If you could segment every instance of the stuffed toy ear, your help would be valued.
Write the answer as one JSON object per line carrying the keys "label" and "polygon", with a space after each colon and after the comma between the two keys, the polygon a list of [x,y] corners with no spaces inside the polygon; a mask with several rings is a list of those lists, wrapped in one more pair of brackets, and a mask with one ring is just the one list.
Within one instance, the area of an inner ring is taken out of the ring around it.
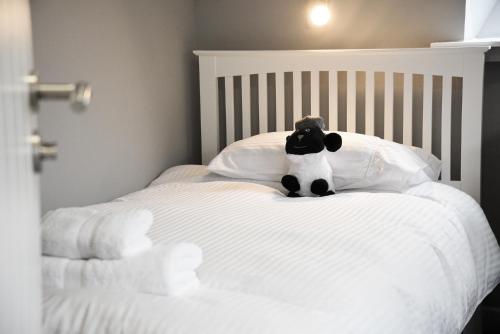
{"label": "stuffed toy ear", "polygon": [[337,133],[330,133],[324,137],[324,143],[328,151],[333,152],[334,152],[341,148],[342,144],[342,137]]}

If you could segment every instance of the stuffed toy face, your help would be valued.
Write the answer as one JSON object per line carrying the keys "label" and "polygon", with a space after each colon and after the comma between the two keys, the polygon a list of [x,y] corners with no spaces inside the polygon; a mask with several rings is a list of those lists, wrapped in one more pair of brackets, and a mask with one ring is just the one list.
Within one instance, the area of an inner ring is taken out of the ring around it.
{"label": "stuffed toy face", "polygon": [[324,139],[325,135],[321,129],[317,127],[307,127],[295,131],[293,134],[287,137],[285,149],[287,154],[301,155],[321,152],[325,146]]}

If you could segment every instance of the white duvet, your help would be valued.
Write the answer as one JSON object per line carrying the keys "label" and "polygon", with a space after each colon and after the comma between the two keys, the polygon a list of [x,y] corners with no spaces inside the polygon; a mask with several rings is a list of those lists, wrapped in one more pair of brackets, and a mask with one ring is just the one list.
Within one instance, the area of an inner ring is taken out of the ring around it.
{"label": "white duvet", "polygon": [[429,182],[411,189],[404,194],[367,192],[342,192],[325,198],[287,198],[279,190],[279,185],[247,182],[213,176],[202,166],[181,166],[168,170],[148,188],[119,199],[124,207],[149,208],[156,218],[149,235],[155,243],[186,241],[197,243],[204,250],[204,262],[198,271],[202,287],[191,295],[171,297],[97,290],[53,290],[44,292],[44,333],[239,333],[333,333],[380,334],[403,333],[447,334],[460,333],[479,303],[500,280],[500,250],[481,209],[468,195],[447,186]]}

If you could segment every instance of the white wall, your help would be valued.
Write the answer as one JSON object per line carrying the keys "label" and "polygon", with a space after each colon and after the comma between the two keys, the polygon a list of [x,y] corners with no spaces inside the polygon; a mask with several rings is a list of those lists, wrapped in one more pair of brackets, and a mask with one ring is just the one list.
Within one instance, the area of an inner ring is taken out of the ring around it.
{"label": "white wall", "polygon": [[464,28],[464,33],[463,40],[467,40],[477,38],[483,26],[491,11],[494,7],[498,0],[466,0],[466,8]]}
{"label": "white wall", "polygon": [[500,1],[497,1],[496,5],[491,11],[489,15],[481,29],[478,36],[480,38],[495,38],[500,39]]}

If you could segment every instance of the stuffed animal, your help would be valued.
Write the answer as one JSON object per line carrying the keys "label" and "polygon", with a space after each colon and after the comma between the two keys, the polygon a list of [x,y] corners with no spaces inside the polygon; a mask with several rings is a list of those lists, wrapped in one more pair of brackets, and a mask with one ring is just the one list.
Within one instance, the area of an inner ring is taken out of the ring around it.
{"label": "stuffed animal", "polygon": [[326,135],[323,131],[325,126],[322,118],[308,116],[295,123],[295,130],[291,135],[286,138],[286,151],[289,164],[288,174],[284,176],[281,181],[282,185],[289,191],[288,197],[315,196],[324,196],[331,195],[335,193],[332,168],[326,157],[327,151],[334,152],[338,150],[342,145],[342,139],[340,135],[336,133],[330,133]]}

